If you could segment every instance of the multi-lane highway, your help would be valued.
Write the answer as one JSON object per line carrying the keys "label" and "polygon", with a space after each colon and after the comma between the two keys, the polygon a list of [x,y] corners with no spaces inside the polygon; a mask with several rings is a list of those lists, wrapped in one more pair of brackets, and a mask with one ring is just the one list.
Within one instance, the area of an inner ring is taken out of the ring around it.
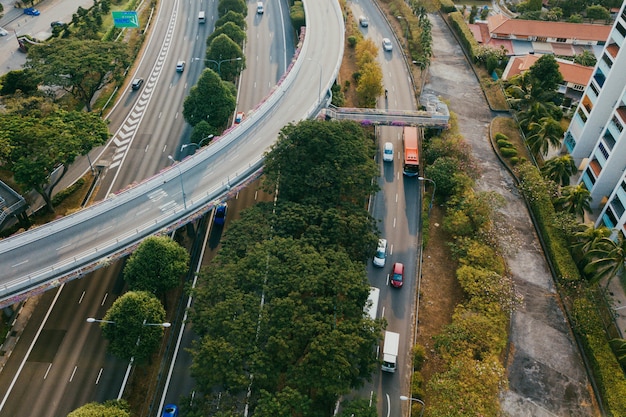
{"label": "multi-lane highway", "polygon": [[[420,184],[416,177],[408,178],[403,175],[402,128],[387,126],[377,128],[380,168],[379,184],[381,191],[372,197],[371,213],[377,219],[381,236],[388,240],[388,255],[384,268],[379,268],[368,263],[368,274],[371,285],[380,288],[380,298],[379,317],[384,317],[388,324],[386,329],[400,334],[400,352],[396,374],[378,371],[374,376],[372,383],[367,385],[359,392],[362,397],[369,398],[376,396],[378,416],[398,417],[406,415],[407,405],[400,400],[400,395],[409,395],[411,368],[410,352],[413,344],[414,324],[414,309],[416,302],[420,235]],[[376,107],[387,110],[408,110],[416,108],[414,90],[402,52],[402,46],[397,40],[383,15],[373,2],[354,2],[349,3],[354,16],[368,16],[369,27],[359,27],[364,37],[372,39],[376,45],[381,45],[383,37],[392,39],[393,51],[387,53],[380,46],[378,60],[382,68],[384,88],[388,90],[387,99],[381,96]],[[400,290],[389,285],[389,278],[394,261],[405,264],[405,283]],[[382,148],[385,142],[393,142],[395,154],[393,162],[382,162]]]}
{"label": "multi-lane highway", "polygon": [[[130,189],[78,213],[33,230],[0,241],[0,270],[4,271],[0,293],[5,298],[46,282],[54,284],[60,276],[81,276],[84,270],[136,243],[146,236],[170,226],[175,227],[185,221],[192,212],[206,210],[210,203],[222,197],[242,182],[259,166],[264,151],[269,148],[284,125],[309,117],[316,111],[318,92],[329,89],[337,74],[343,50],[343,22],[338,4],[334,2],[305,2],[308,26],[297,59],[293,61],[287,74],[271,95],[246,117],[243,122],[209,147],[171,168]],[[321,79],[322,88],[309,81]],[[321,65],[312,65],[311,60]]]}
{"label": "multi-lane highway", "polygon": [[[102,317],[122,290],[123,283],[117,280],[123,263],[118,262],[44,294],[9,362],[0,375],[0,414],[51,416],[63,415],[89,401],[102,401],[118,397],[127,364],[106,354],[106,344],[102,337],[99,326],[85,323],[86,317]],[[180,143],[189,135],[180,114],[182,100],[199,75],[202,68],[199,63],[188,65],[182,77],[174,72],[175,63],[180,57],[169,52],[171,48],[180,52],[176,37],[188,43],[190,38],[203,47],[200,53],[193,48],[188,54],[204,56],[204,40],[212,30],[215,19],[215,1],[207,4],[187,4],[183,8],[180,2],[165,5],[155,17],[155,28],[147,43],[145,54],[132,76],[141,76],[146,80],[142,89],[136,92],[127,89],[111,115],[112,125],[119,134],[124,126],[132,128],[132,143],[128,146],[118,146],[112,140],[110,156],[124,147],[125,160],[105,171],[102,189],[140,180],[152,170],[152,174],[168,164],[167,155],[180,148]],[[265,63],[255,58],[242,77],[244,82],[264,86],[246,90],[239,96],[243,102],[259,101],[279,79],[277,72],[286,70],[285,64],[276,63],[273,71],[254,70]],[[285,22],[280,18],[278,0],[276,8],[266,13],[267,21],[273,23],[249,28],[249,36],[267,41],[258,43],[257,47],[264,49],[263,53],[272,49],[272,39],[281,39],[282,45],[293,45],[284,34]],[[207,22],[202,26],[197,24],[197,14],[200,7],[207,11]],[[132,120],[137,120],[136,110],[141,113],[141,123],[130,124]],[[104,154],[104,163],[115,161]]]}

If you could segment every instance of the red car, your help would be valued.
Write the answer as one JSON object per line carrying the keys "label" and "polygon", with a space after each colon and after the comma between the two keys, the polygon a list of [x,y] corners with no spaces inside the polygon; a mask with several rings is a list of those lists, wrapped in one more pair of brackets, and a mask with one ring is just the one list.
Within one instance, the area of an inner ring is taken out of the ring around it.
{"label": "red car", "polygon": [[401,263],[394,263],[393,266],[391,280],[390,282],[393,287],[397,288],[401,288],[403,284],[404,276],[404,265]]}

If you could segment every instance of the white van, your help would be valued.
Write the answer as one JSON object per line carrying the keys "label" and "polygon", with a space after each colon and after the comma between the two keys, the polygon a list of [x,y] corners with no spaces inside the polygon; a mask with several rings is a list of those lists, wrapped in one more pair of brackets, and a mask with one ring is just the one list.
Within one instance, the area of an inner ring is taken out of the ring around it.
{"label": "white van", "polygon": [[257,14],[262,14],[264,13],[264,9],[263,2],[259,1],[258,3],[257,1]]}
{"label": "white van", "polygon": [[204,24],[206,21],[205,13],[204,11],[200,11],[198,17],[199,22],[200,24]]}

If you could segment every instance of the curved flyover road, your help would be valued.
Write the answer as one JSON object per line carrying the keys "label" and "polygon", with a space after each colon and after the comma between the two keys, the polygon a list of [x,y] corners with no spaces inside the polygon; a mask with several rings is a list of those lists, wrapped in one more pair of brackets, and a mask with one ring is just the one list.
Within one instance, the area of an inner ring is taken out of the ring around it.
{"label": "curved flyover road", "polygon": [[[216,143],[179,164],[158,174],[135,187],[122,192],[88,209],[28,232],[0,241],[0,296],[4,305],[12,303],[30,289],[44,285],[58,285],[60,279],[69,279],[81,276],[88,268],[93,269],[97,262],[107,263],[107,258],[121,252],[137,243],[147,236],[167,228],[179,227],[195,213],[202,213],[210,209],[215,202],[232,192],[260,168],[264,152],[274,143],[281,128],[287,124],[311,117],[316,111],[319,91],[327,91],[336,77],[343,52],[344,25],[339,5],[334,2],[306,1],[305,5],[307,20],[306,34],[290,70],[268,98],[249,114],[243,122],[220,138]],[[309,80],[319,80],[322,88]]]}

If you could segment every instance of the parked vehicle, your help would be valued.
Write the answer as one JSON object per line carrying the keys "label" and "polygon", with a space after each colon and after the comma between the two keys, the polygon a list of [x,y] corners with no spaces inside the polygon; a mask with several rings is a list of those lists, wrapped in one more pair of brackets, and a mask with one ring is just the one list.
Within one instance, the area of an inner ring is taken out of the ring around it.
{"label": "parked vehicle", "polygon": [[241,123],[244,117],[244,113],[242,112],[237,112],[235,116],[234,123],[237,124]]}
{"label": "parked vehicle", "polygon": [[8,33],[4,28],[0,27],[0,36],[7,36],[8,34]]}
{"label": "parked vehicle", "polygon": [[385,336],[383,350],[383,362],[381,368],[381,370],[386,372],[395,373],[397,366],[397,359],[399,348],[400,335],[394,332],[386,331]]}

